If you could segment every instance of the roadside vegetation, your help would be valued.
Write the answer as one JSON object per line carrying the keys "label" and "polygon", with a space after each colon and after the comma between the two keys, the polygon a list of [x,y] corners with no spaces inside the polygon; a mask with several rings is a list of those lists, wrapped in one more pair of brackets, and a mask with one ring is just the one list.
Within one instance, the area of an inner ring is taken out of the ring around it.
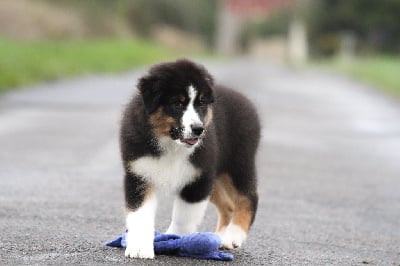
{"label": "roadside vegetation", "polygon": [[46,41],[44,40],[19,42],[8,39],[0,38],[0,92],[17,87],[29,85],[39,82],[74,76],[82,74],[95,73],[116,72],[126,70],[138,66],[155,62],[161,60],[169,59],[173,57],[173,52],[146,41],[132,38],[128,39],[92,40]]}
{"label": "roadside vegetation", "polygon": [[172,1],[154,0],[150,1],[142,0],[117,0],[113,1],[105,0],[88,1],[66,0],[53,1],[49,0],[32,1],[28,0],[2,0],[0,10],[0,92],[45,81],[90,73],[119,72],[132,68],[180,56],[206,54],[213,42],[214,26],[217,1],[213,0],[195,1],[178,0]]}
{"label": "roadside vegetation", "polygon": [[381,89],[390,94],[395,96],[400,97],[400,56],[369,56],[367,57],[356,58],[350,61],[343,61],[338,59],[334,59],[329,61],[324,61],[322,65],[328,65],[329,67],[341,72],[348,74],[356,78]]}

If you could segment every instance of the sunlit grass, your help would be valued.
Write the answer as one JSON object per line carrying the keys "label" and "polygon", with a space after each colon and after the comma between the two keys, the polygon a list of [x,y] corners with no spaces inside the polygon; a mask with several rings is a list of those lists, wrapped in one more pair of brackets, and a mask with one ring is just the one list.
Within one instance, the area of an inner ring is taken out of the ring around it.
{"label": "sunlit grass", "polygon": [[342,61],[337,59],[327,62],[329,67],[330,66],[342,72],[347,73],[363,81],[376,87],[380,88],[393,95],[400,96],[400,56],[373,56],[375,57],[356,58],[350,61]]}
{"label": "sunlit grass", "polygon": [[161,60],[172,58],[173,53],[146,41],[134,39],[67,41],[40,41],[18,42],[0,38],[0,92],[13,88],[33,84],[37,82],[68,77],[80,74],[106,72],[116,72],[129,69],[133,67],[152,63]]}

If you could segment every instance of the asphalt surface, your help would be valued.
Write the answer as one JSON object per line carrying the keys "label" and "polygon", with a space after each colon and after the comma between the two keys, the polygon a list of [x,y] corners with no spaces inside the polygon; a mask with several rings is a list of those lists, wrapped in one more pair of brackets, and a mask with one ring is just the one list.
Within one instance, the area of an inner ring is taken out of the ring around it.
{"label": "asphalt surface", "polygon": [[[123,107],[133,93],[136,80],[143,70],[112,76],[85,77],[67,81],[57,81],[0,96],[0,265],[20,264],[39,265],[53,264],[200,265],[400,265],[400,104],[351,79],[318,70],[302,70],[242,59],[226,62],[205,64],[219,82],[232,86],[248,95],[258,107],[263,126],[263,136],[258,155],[258,167],[260,202],[256,220],[249,237],[243,247],[234,251],[234,262],[220,262],[161,256],[152,261],[124,259],[123,250],[105,247],[103,243],[124,231],[122,173],[117,142],[120,115]],[[158,208],[157,229],[165,230],[169,224],[171,204],[165,199]],[[200,230],[213,230],[216,222],[216,212],[210,205]]]}

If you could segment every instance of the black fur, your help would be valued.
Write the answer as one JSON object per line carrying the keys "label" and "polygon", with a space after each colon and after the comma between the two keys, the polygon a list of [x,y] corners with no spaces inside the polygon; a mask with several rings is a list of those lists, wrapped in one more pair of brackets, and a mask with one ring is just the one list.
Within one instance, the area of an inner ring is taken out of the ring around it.
{"label": "black fur", "polygon": [[211,88],[213,85],[213,80],[209,73],[204,68],[194,64],[187,60],[180,60],[176,62],[165,63],[154,66],[151,68],[148,75],[141,78],[139,81],[138,87],[142,96],[147,112],[150,114],[155,111],[159,105],[163,105],[167,107],[167,113],[174,115],[177,111],[174,104],[179,102],[178,98],[179,94],[187,94],[185,90],[183,90],[193,83],[200,91],[204,92],[206,97],[204,103],[210,103],[213,101]]}
{"label": "black fur", "polygon": [[[207,106],[211,106],[213,113],[213,120],[208,126],[201,145],[191,154],[190,161],[203,173],[194,182],[185,186],[180,193],[181,198],[189,202],[196,202],[202,200],[210,195],[214,179],[220,174],[227,173],[231,176],[234,187],[242,194],[250,199],[254,214],[257,207],[257,199],[255,160],[255,156],[260,136],[260,126],[258,117],[254,107],[247,98],[235,91],[218,85],[214,85],[213,79],[204,68],[187,60],[180,60],[153,66],[147,75],[140,79],[138,86],[140,92],[129,103],[124,113],[121,130],[120,141],[122,157],[126,174],[125,183],[126,204],[131,210],[140,206],[144,199],[143,190],[149,186],[144,179],[129,173],[129,162],[146,155],[159,156],[161,152],[157,144],[157,137],[149,121],[151,115],[161,106],[167,115],[179,121],[181,114],[181,108],[185,107],[186,102],[180,102],[179,95],[186,95],[186,88],[191,84],[203,94],[205,98],[196,100],[196,109],[202,120],[206,114]],[[171,130],[171,139],[179,138],[179,124]]]}

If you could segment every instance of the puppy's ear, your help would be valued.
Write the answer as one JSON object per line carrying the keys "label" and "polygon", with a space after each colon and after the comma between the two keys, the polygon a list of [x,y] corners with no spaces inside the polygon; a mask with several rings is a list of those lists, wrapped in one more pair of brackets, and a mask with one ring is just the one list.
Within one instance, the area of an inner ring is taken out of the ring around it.
{"label": "puppy's ear", "polygon": [[206,81],[208,86],[212,89],[214,85],[214,78],[206,71],[205,75],[205,79]]}
{"label": "puppy's ear", "polygon": [[214,87],[214,78],[205,70],[204,69],[205,73],[205,80],[209,88],[208,94],[207,92],[206,95],[206,101],[209,103],[213,103],[214,101],[214,97],[213,93]]}
{"label": "puppy's ear", "polygon": [[149,75],[143,77],[139,79],[138,86],[138,88],[140,92],[146,109],[149,114],[153,113],[156,110],[160,100],[161,96],[161,92],[159,84],[159,79],[156,77]]}

